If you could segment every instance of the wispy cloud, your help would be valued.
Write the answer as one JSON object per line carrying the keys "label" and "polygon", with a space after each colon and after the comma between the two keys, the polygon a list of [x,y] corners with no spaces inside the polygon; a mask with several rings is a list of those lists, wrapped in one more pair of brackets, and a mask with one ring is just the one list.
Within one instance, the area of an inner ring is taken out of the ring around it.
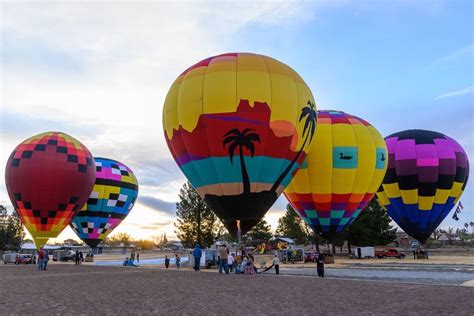
{"label": "wispy cloud", "polygon": [[452,62],[457,60],[467,55],[473,54],[474,52],[474,44],[471,44],[464,47],[454,51],[451,53],[445,56],[438,59],[433,63],[435,64],[442,64]]}
{"label": "wispy cloud", "polygon": [[439,99],[452,97],[464,95],[473,93],[474,91],[474,86],[470,86],[465,88],[449,92],[442,94],[434,98],[435,100]]}
{"label": "wispy cloud", "polygon": [[145,196],[139,196],[137,203],[141,204],[159,212],[163,212],[171,215],[175,215],[176,209],[176,203],[170,202],[165,201],[151,196]]}

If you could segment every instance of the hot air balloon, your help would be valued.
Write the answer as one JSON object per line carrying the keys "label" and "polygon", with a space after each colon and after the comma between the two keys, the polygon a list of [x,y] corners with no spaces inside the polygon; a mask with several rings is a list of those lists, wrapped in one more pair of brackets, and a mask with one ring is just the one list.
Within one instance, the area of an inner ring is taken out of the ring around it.
{"label": "hot air balloon", "polygon": [[318,111],[318,124],[315,139],[311,147],[306,160],[285,191],[285,195],[298,214],[315,232],[330,240],[334,238],[335,234],[341,232],[355,220],[375,194],[383,179],[387,164],[387,155],[385,142],[380,134],[374,127],[364,120],[355,116],[339,111]]}
{"label": "hot air balloon", "polygon": [[95,167],[92,155],[84,145],[74,138],[66,134],[58,132],[48,132],[31,137],[17,146],[10,156],[7,162],[5,174],[6,187],[12,203],[22,222],[33,237],[37,247],[43,246],[49,238],[57,237],[62,230],[68,225],[73,217],[82,207],[91,193],[95,179]]}
{"label": "hot air balloon", "polygon": [[95,157],[96,173],[96,179],[95,184],[88,200],[82,209],[73,219],[70,224],[71,227],[80,238],[92,248],[96,248],[98,244],[120,224],[129,213],[133,207],[138,195],[138,181],[132,170],[122,163],[110,159]]}
{"label": "hot air balloon", "polygon": [[387,136],[386,140],[389,156],[389,165],[382,185],[377,193],[378,200],[386,208],[389,215],[407,234],[413,237],[423,244],[448,214],[460,197],[467,183],[469,171],[469,161],[464,149],[453,139],[438,132],[423,130],[407,130]]}
{"label": "hot air balloon", "polygon": [[311,91],[299,75],[285,64],[266,56],[247,53],[230,53],[208,58],[190,67],[179,76],[172,85],[166,98],[163,111],[163,123],[167,144],[176,162],[188,179],[208,205],[223,222],[230,234],[236,238],[238,229],[243,234],[252,228],[266,213],[292,178],[294,171],[300,167],[312,140],[316,125],[316,107]]}

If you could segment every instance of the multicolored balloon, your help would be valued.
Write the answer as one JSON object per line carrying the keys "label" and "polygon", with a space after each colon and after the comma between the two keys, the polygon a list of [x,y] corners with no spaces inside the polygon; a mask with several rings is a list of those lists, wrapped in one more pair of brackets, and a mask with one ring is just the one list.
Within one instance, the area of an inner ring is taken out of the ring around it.
{"label": "multicolored balloon", "polygon": [[305,162],[285,191],[285,195],[293,207],[304,221],[317,233],[330,240],[337,234],[341,232],[356,219],[375,194],[383,179],[387,165],[387,152],[385,143],[381,135],[374,127],[364,120],[355,116],[339,111],[318,111],[318,124],[315,139]]}
{"label": "multicolored balloon", "polygon": [[31,137],[17,146],[8,159],[5,174],[6,187],[12,203],[21,220],[34,239],[36,246],[39,247],[46,243],[49,238],[57,237],[62,230],[69,224],[72,219],[85,203],[92,190],[95,179],[95,168],[94,161],[90,152],[84,145],[74,138],[66,134],[58,132],[48,132]]}
{"label": "multicolored balloon", "polygon": [[260,220],[282,192],[302,163],[310,146],[316,126],[316,107],[311,91],[300,76],[288,66],[274,59],[261,55],[246,53],[230,53],[208,58],[192,66],[181,74],[172,85],[166,98],[163,113],[163,123],[166,141],[175,160],[188,179],[208,205],[224,223],[230,233],[235,237],[239,227],[242,234],[248,231]]}
{"label": "multicolored balloon", "polygon": [[73,219],[70,226],[79,237],[92,248],[94,248],[123,221],[132,209],[138,196],[138,181],[131,169],[122,163],[111,159],[95,157],[96,171],[96,179],[95,184],[88,200],[82,209]]}
{"label": "multicolored balloon", "polygon": [[421,243],[425,243],[428,238],[448,214],[460,197],[468,181],[469,169],[469,162],[465,151],[455,140],[438,132],[423,130],[407,130],[387,136],[386,140],[389,156],[389,165],[382,185],[377,193],[378,200],[386,208],[389,215],[407,234],[415,238]]}

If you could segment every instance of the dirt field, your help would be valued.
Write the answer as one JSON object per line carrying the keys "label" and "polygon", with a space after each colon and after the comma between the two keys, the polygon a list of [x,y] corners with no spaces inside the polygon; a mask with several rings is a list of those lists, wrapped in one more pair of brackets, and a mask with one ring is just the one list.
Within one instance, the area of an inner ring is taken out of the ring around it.
{"label": "dirt field", "polygon": [[147,268],[101,267],[90,265],[52,264],[47,271],[38,271],[35,266],[0,265],[0,277],[2,284],[0,291],[0,314],[131,314],[191,314],[195,315],[244,313],[255,315],[296,314],[311,315],[317,314],[352,315],[360,313],[377,315],[385,314],[458,315],[472,315],[474,288],[454,286],[435,286],[336,279],[308,277],[264,275],[248,276],[231,274],[223,275],[213,272],[196,272],[188,270],[166,270],[159,268]]}

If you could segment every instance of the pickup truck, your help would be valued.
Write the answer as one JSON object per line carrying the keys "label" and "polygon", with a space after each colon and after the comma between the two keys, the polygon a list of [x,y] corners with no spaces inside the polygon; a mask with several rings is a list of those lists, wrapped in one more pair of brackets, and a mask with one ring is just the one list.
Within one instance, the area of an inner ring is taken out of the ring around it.
{"label": "pickup truck", "polygon": [[401,252],[394,248],[387,248],[389,249],[381,250],[376,250],[375,252],[375,256],[380,259],[391,258],[389,257],[394,258],[403,259],[405,256],[405,254]]}

